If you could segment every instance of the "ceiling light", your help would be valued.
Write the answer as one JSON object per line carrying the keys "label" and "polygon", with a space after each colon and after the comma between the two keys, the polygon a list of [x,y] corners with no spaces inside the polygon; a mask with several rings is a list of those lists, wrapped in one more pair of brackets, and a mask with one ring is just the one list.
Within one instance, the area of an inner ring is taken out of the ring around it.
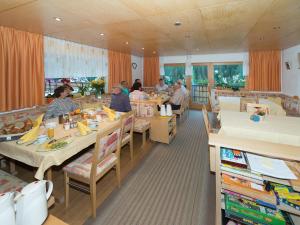
{"label": "ceiling light", "polygon": [[156,54],[156,51],[153,51],[153,54]]}
{"label": "ceiling light", "polygon": [[127,45],[130,43],[128,41],[124,43]]}
{"label": "ceiling light", "polygon": [[57,22],[61,22],[62,20],[62,19],[58,17],[54,17],[54,18]]}
{"label": "ceiling light", "polygon": [[144,50],[144,47],[141,49]]}
{"label": "ceiling light", "polygon": [[181,22],[179,21],[177,21],[173,24],[176,26],[181,26]]}
{"label": "ceiling light", "polygon": [[100,36],[104,36],[104,33],[100,33]]}

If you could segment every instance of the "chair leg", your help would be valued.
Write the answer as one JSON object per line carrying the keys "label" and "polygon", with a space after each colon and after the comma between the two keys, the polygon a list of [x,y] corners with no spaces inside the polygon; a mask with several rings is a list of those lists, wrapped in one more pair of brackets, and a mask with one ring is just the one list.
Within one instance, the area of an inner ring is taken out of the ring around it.
{"label": "chair leg", "polygon": [[90,195],[91,199],[92,213],[93,218],[96,218],[96,183],[93,181],[94,182],[90,183]]}
{"label": "chair leg", "polygon": [[10,172],[12,175],[16,175],[17,173],[15,166],[15,161],[11,159],[9,161]]}
{"label": "chair leg", "polygon": [[143,147],[146,143],[146,132],[148,131],[144,131],[142,134],[142,145]]}
{"label": "chair leg", "polygon": [[121,181],[120,166],[120,159],[117,160],[116,169],[116,174],[118,185],[119,189],[120,187]]}
{"label": "chair leg", "polygon": [[65,208],[68,208],[69,204],[69,178],[67,174],[67,172],[64,172],[65,188]]}

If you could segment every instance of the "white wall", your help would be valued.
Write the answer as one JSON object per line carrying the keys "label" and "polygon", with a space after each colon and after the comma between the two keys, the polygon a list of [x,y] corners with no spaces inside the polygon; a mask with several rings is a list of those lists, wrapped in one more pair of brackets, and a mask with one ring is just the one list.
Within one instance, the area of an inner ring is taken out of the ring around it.
{"label": "white wall", "polygon": [[[282,51],[282,91],[283,93],[291,96],[296,96],[294,95],[300,96],[300,67],[298,59],[298,53],[300,53],[300,45],[299,45],[286,49]],[[287,70],[285,63],[287,61],[290,65],[290,70]]]}
{"label": "white wall", "polygon": [[[132,81],[133,83],[135,79],[141,79],[143,85],[143,57],[139,57],[139,56],[132,55],[131,58],[132,63],[136,63],[137,64],[137,68],[135,69],[132,68]],[[130,87],[133,84],[129,84]]]}
{"label": "white wall", "polygon": [[195,63],[216,62],[243,62],[243,71],[244,75],[248,75],[249,68],[249,64],[248,61],[249,56],[248,52],[243,52],[239,53],[217,54],[196,55],[180,56],[161,56],[160,59],[160,74],[164,76],[164,64],[171,63],[185,63],[186,65],[186,75],[191,75],[192,73],[192,67],[191,63]]}

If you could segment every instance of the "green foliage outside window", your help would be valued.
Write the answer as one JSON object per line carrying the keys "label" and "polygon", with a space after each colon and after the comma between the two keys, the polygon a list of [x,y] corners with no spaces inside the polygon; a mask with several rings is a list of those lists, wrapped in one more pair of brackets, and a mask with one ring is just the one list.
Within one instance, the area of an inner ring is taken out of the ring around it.
{"label": "green foliage outside window", "polygon": [[206,65],[196,65],[198,66],[193,66],[192,83],[193,85],[197,85],[206,86],[208,85],[208,66]]}
{"label": "green foliage outside window", "polygon": [[241,64],[230,64],[226,65],[214,65],[214,78],[215,86],[219,86],[227,88],[238,88],[245,87],[245,77],[243,74],[243,65]]}
{"label": "green foliage outside window", "polygon": [[178,79],[184,80],[185,72],[185,67],[184,65],[172,66],[165,65],[164,68],[165,76],[164,74],[164,79],[166,84],[171,85],[175,83]]}

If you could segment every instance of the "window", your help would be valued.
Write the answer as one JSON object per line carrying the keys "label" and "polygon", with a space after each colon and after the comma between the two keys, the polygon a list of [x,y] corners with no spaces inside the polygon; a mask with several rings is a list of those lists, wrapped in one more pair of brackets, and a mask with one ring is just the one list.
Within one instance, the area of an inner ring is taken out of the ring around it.
{"label": "window", "polygon": [[232,88],[236,88],[245,87],[245,78],[243,74],[243,65],[242,63],[238,64],[214,64],[213,69],[214,78],[215,86],[227,87]]}
{"label": "window", "polygon": [[173,84],[179,79],[184,80],[185,70],[185,64],[166,64],[167,65],[164,65],[165,76],[164,74],[165,83],[169,85],[169,84]]}
{"label": "window", "polygon": [[192,80],[192,84],[194,85],[198,85],[207,86],[208,84],[208,66],[206,65],[193,65]]}

